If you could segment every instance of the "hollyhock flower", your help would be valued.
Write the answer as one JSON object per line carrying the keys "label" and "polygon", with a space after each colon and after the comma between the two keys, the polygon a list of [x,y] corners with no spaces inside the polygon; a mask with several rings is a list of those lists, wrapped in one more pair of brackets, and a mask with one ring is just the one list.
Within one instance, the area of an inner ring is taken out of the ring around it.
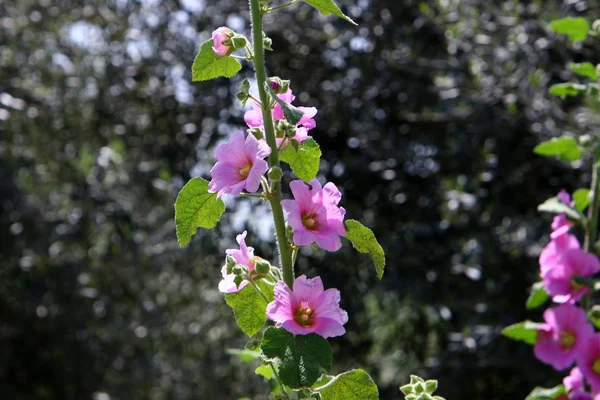
{"label": "hollyhock flower", "polygon": [[231,44],[225,46],[224,42],[229,41],[234,34],[232,30],[226,27],[221,27],[212,32],[213,50],[217,55],[222,56],[227,56],[230,52],[232,48]]}
{"label": "hollyhock flower", "polygon": [[571,304],[565,304],[554,308],[548,309],[544,312],[544,317],[545,323],[538,328],[538,337],[534,349],[534,353],[537,358],[543,362],[550,365],[556,369],[561,370],[568,367],[573,363],[585,344],[594,335],[594,328],[589,322],[585,311]]}
{"label": "hollyhock flower", "polygon": [[285,200],[281,201],[282,206],[288,214],[288,221],[293,230],[293,239],[295,244],[300,246],[309,245],[315,242],[320,247],[329,251],[336,251],[342,246],[340,236],[346,236],[346,231],[343,221],[345,209],[337,205],[341,199],[341,194],[335,185],[329,181],[323,188],[317,179],[310,181],[311,189],[301,180],[294,180],[289,184],[295,200]]}
{"label": "hollyhock flower", "polygon": [[569,400],[594,400],[594,397],[590,394],[589,393],[580,391],[581,392],[575,392],[570,394]]}
{"label": "hollyhock flower", "polygon": [[574,281],[574,276],[585,277],[589,277],[600,271],[600,262],[596,256],[577,248],[564,251],[555,264],[545,269],[542,275],[542,280],[547,293],[551,296],[553,301],[557,303],[575,302],[580,300],[584,294],[588,292],[588,287]]}
{"label": "hollyhock flower", "polygon": [[[553,217],[553,221],[551,226],[553,230],[551,237],[553,239],[567,233],[571,227],[571,224],[564,213],[562,213]],[[571,201],[571,197],[564,189],[557,194],[557,198],[566,205],[570,205]]]}
{"label": "hollyhock flower", "polygon": [[268,318],[275,322],[277,327],[282,327],[289,332],[295,335],[303,335],[314,333],[321,335],[325,338],[339,336],[345,333],[344,325],[348,320],[348,313],[339,307],[340,293],[337,289],[324,289],[320,276],[310,279],[303,275],[295,279],[292,290],[282,281],[278,282],[274,289],[274,301],[268,304],[266,313]]}
{"label": "hollyhock flower", "polygon": [[[239,245],[240,249],[227,249],[225,254],[232,256],[237,262],[237,263],[248,267],[249,271],[253,271],[255,267],[252,261],[254,257],[254,247],[248,247],[245,242],[245,238],[247,234],[247,230],[235,237]],[[247,280],[242,281],[238,289],[234,281],[235,279],[235,274],[227,274],[227,266],[224,265],[221,271],[223,279],[219,283],[218,288],[220,292],[227,293],[237,292],[242,289],[248,284]]]}
{"label": "hollyhock flower", "polygon": [[596,333],[590,338],[586,340],[578,354],[577,361],[577,365],[587,381],[597,393],[600,389],[600,333]]}
{"label": "hollyhock flower", "polygon": [[570,374],[563,379],[563,384],[568,392],[579,392],[584,390],[584,377],[579,368],[576,367],[571,370]]}
{"label": "hollyhock flower", "polygon": [[568,234],[563,234],[555,237],[549,242],[540,254],[539,261],[542,276],[550,269],[559,262],[563,256],[568,250],[575,249],[580,249],[580,245],[579,242],[575,236]]}
{"label": "hollyhock flower", "polygon": [[268,170],[268,163],[263,159],[270,154],[271,150],[266,142],[257,140],[253,135],[249,135],[244,139],[244,132],[237,132],[231,138],[229,142],[219,145],[215,151],[217,162],[210,171],[212,179],[209,185],[209,192],[218,192],[218,198],[225,194],[237,195],[244,189],[250,192],[256,192],[260,185],[261,176]]}

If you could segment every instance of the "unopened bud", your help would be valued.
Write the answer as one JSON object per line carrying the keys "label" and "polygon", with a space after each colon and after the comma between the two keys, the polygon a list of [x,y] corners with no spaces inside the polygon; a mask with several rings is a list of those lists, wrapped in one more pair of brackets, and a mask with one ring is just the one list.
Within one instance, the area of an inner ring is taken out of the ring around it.
{"label": "unopened bud", "polygon": [[260,140],[264,138],[264,136],[263,131],[259,128],[252,128],[247,130],[248,132],[249,133],[253,135],[256,139]]}
{"label": "unopened bud", "polygon": [[272,40],[268,37],[264,37],[263,40],[263,45],[264,49],[269,51],[273,51],[272,47]]}
{"label": "unopened bud", "polygon": [[273,166],[275,167],[271,167],[268,172],[268,176],[271,181],[280,181],[283,174],[283,172],[281,168],[277,166]]}
{"label": "unopened bud", "polygon": [[231,38],[231,42],[234,49],[241,49],[245,47],[247,43],[247,42],[246,38],[242,35],[238,35],[236,34]]}
{"label": "unopened bud", "polygon": [[269,273],[271,268],[271,267],[270,263],[265,260],[261,259],[255,263],[255,272],[260,275],[265,275]]}

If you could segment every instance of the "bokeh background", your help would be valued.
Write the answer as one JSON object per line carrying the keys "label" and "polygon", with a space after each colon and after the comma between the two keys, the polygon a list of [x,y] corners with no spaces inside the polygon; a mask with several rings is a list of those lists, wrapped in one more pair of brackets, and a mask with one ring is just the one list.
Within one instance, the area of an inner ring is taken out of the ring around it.
{"label": "bokeh background", "polygon": [[[267,384],[253,373],[254,366],[226,353],[227,348],[242,348],[246,342],[217,288],[224,250],[234,245],[235,235],[246,228],[258,255],[275,258],[267,208],[253,200],[228,200],[228,210],[215,230],[199,232],[185,249],[178,248],[172,208],[178,190],[192,176],[208,177],[215,145],[243,126],[243,111],[234,96],[242,79],[254,73],[247,65],[235,79],[192,84],[190,67],[199,45],[222,24],[248,35],[249,25],[245,0],[110,0],[106,1],[0,0],[0,398],[5,399],[210,399],[265,398]],[[347,215],[373,228],[388,256],[385,278],[378,282],[369,258],[357,255],[349,245],[331,255],[307,249],[299,256],[298,272],[322,276],[326,286],[342,290],[342,307],[349,311],[348,335],[333,340],[335,372],[362,366],[372,374],[384,399],[400,399],[398,388],[411,373],[440,379],[440,394],[449,399],[523,399],[533,386],[559,384],[561,376],[535,360],[529,347],[500,337],[502,326],[541,314],[523,310],[529,285],[537,279],[537,256],[548,239],[550,218],[536,213],[537,205],[563,188],[572,190],[589,183],[589,160],[566,164],[532,155],[532,148],[541,140],[564,133],[594,133],[599,121],[596,109],[584,108],[579,99],[553,99],[546,91],[551,84],[575,78],[565,69],[569,61],[600,62],[597,38],[575,45],[549,31],[548,21],[566,16],[584,16],[591,22],[600,10],[597,1],[437,0],[339,0],[344,11],[360,24],[358,29],[340,19],[320,17],[309,5],[298,5],[267,17],[265,29],[274,42],[267,59],[269,74],[292,80],[297,105],[318,107],[317,128],[311,132],[324,152],[319,178],[333,181],[343,190]]]}

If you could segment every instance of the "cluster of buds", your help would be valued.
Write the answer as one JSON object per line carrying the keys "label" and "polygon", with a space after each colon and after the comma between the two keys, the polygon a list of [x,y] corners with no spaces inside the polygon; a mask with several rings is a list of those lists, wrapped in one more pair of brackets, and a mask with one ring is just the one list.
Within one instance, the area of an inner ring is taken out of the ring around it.
{"label": "cluster of buds", "polygon": [[425,380],[415,375],[410,375],[410,383],[399,388],[405,396],[405,400],[446,400],[440,396],[434,395],[432,394],[437,390],[438,384],[437,380]]}

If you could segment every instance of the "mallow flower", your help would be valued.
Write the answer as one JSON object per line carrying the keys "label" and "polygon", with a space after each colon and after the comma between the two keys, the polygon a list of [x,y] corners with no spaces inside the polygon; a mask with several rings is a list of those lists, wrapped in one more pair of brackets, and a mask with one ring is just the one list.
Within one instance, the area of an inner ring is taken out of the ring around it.
{"label": "mallow flower", "polygon": [[217,192],[219,198],[224,194],[237,195],[244,189],[249,192],[256,192],[259,188],[262,175],[268,170],[268,163],[263,159],[270,154],[271,150],[265,141],[260,141],[250,134],[244,139],[244,133],[240,131],[232,135],[231,139],[226,143],[220,144],[216,149],[215,154],[218,162],[213,166],[210,172],[212,179],[209,184],[208,188],[210,192]]}
{"label": "mallow flower", "polygon": [[[557,237],[567,233],[571,228],[571,224],[566,217],[565,212],[557,215],[553,218],[552,227],[553,231],[551,235],[550,235],[553,239]],[[572,200],[570,194],[563,189],[557,194],[557,198],[563,203],[569,206]]]}
{"label": "mallow flower", "polygon": [[[212,32],[213,50],[217,55],[222,56],[226,56],[230,53],[232,49],[231,38],[234,34],[232,30],[226,27],[221,27]],[[226,45],[225,43],[229,41]]]}
{"label": "mallow flower", "polygon": [[339,336],[345,333],[344,325],[348,320],[348,313],[339,307],[340,293],[337,289],[324,289],[320,276],[310,279],[303,275],[295,279],[292,291],[282,280],[276,284],[274,290],[274,301],[268,304],[266,312],[268,318],[275,322],[277,327],[282,327],[289,332],[295,335],[303,335],[314,333],[321,335],[325,338]]}
{"label": "mallow flower", "polygon": [[567,392],[577,392],[584,391],[584,377],[579,368],[576,367],[571,370],[569,375],[563,378],[563,384]]}
{"label": "mallow flower", "polygon": [[557,303],[575,302],[580,300],[583,296],[589,290],[587,286],[577,283],[574,279],[575,276],[584,277],[589,277],[600,271],[600,262],[594,254],[588,253],[580,249],[575,248],[564,251],[555,264],[548,267],[542,274],[542,280],[547,293],[551,296],[553,301]]}
{"label": "mallow flower", "polygon": [[329,251],[336,251],[342,246],[340,236],[346,236],[346,231],[343,221],[345,213],[345,209],[337,205],[341,199],[341,194],[335,185],[329,181],[323,188],[316,178],[310,181],[311,189],[301,180],[291,181],[290,186],[294,200],[281,200],[281,205],[288,214],[288,221],[293,231],[293,240],[296,245],[301,246],[308,245],[315,243],[320,247]]}
{"label": "mallow flower", "polygon": [[592,387],[594,391],[600,391],[600,333],[596,333],[592,337],[587,339],[578,353],[577,361],[577,365],[587,381]]}
{"label": "mallow flower", "polygon": [[539,258],[539,262],[542,276],[555,265],[559,263],[566,252],[573,249],[581,249],[580,244],[575,236],[567,233],[555,236],[551,240],[542,251]]}
{"label": "mallow flower", "polygon": [[[255,268],[253,261],[254,255],[254,248],[246,246],[245,239],[247,234],[247,230],[236,236],[237,243],[239,244],[239,249],[227,249],[225,254],[232,256],[237,262],[239,264],[246,266],[251,273]],[[242,289],[249,283],[247,280],[243,280],[238,288],[234,281],[235,277],[235,274],[227,274],[227,266],[224,265],[221,271],[223,279],[219,283],[218,288],[220,292],[229,293],[236,292]]]}
{"label": "mallow flower", "polygon": [[571,304],[564,304],[557,307],[547,309],[544,313],[544,317],[545,323],[541,324],[538,330],[538,337],[534,349],[535,356],[541,361],[552,366],[557,370],[562,370],[571,366],[587,341],[594,335],[594,329],[588,320],[585,311]]}

